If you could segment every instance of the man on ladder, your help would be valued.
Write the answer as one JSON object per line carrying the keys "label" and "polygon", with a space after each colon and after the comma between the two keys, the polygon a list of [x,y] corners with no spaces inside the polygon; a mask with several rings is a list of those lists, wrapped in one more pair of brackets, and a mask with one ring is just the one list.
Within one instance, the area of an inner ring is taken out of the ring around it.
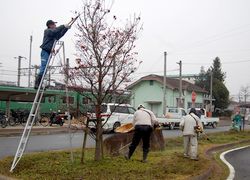
{"label": "man on ladder", "polygon": [[41,46],[39,47],[42,49],[41,54],[41,64],[38,76],[36,77],[35,86],[35,87],[33,88],[38,89],[39,86],[47,63],[51,53],[55,53],[53,47],[54,42],[64,36],[64,35],[70,28],[72,24],[72,20],[67,24],[66,25],[62,25],[58,27],[56,25],[57,22],[51,21],[53,20],[48,20],[46,24],[47,28],[44,32],[43,42]]}
{"label": "man on ladder", "polygon": [[[57,42],[68,30],[73,24],[81,14],[77,14],[79,15],[74,18],[72,18],[72,20],[66,25],[62,25],[58,27],[56,27],[56,22],[55,22],[51,20],[47,21],[47,27],[48,27],[44,32],[43,44],[41,46],[42,50],[41,55],[41,65],[39,74],[37,78],[36,77],[35,89],[38,89],[35,97],[24,129],[13,161],[11,167],[10,172],[13,172],[14,169],[20,160],[25,150],[31,131],[32,128],[39,108],[40,103],[42,99],[45,88],[42,84],[49,64],[52,57],[54,58],[57,53],[54,49]],[[65,44],[61,43],[60,42],[59,46],[58,50]]]}

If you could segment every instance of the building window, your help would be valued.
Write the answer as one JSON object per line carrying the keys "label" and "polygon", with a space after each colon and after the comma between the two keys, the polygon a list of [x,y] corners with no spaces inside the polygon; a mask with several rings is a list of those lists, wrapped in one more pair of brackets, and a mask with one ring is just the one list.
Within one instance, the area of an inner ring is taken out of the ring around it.
{"label": "building window", "polygon": [[186,107],[185,106],[185,99],[181,99],[180,105],[179,102],[179,98],[176,98],[176,106],[178,106],[178,105],[182,108]]}
{"label": "building window", "polygon": [[152,80],[149,81],[150,86],[153,86],[154,85],[154,81]]}
{"label": "building window", "polygon": [[[74,97],[69,96],[69,104],[74,104]],[[67,102],[67,97],[65,95],[63,98],[62,96],[63,103],[66,104]]]}
{"label": "building window", "polygon": [[55,97],[48,97],[48,102],[51,103],[55,103]]}
{"label": "building window", "polygon": [[82,104],[89,104],[90,103],[90,99],[86,97],[83,97],[82,100]]}
{"label": "building window", "polygon": [[[204,107],[203,103],[195,103],[194,106],[196,108],[203,108]],[[188,102],[188,108],[192,108],[192,104],[193,106],[192,102]]]}

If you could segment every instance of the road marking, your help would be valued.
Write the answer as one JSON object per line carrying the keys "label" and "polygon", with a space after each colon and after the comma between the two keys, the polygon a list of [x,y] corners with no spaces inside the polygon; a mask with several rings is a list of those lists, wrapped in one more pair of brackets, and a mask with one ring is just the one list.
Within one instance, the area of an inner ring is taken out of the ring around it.
{"label": "road marking", "polygon": [[225,159],[225,155],[228,153],[242,149],[249,147],[250,147],[250,145],[246,145],[248,146],[245,146],[229,150],[224,152],[220,154],[220,158],[223,162],[224,163],[228,166],[230,172],[228,178],[227,176],[227,180],[233,180],[235,176],[235,170],[233,166]]}

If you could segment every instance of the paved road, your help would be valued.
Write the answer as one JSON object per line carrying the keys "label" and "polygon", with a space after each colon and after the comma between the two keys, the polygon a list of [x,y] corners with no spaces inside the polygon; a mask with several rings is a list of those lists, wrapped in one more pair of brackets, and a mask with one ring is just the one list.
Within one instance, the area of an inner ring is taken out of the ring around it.
{"label": "paved road", "polygon": [[[30,136],[29,142],[26,149],[26,152],[33,152],[42,151],[53,150],[69,148],[70,147],[69,140],[69,136],[66,132],[62,134],[41,135]],[[0,137],[0,158],[6,156],[10,155],[14,155],[18,145],[20,138],[20,137],[13,136],[11,137]],[[72,140],[72,143],[73,147],[80,147],[82,143],[83,137],[83,133],[74,133]],[[94,147],[94,141],[89,137],[87,141],[87,147]]]}
{"label": "paved road", "polygon": [[[165,138],[172,137],[177,137],[182,135],[181,131],[177,129],[173,130],[165,130],[163,131],[163,135]],[[223,126],[219,127],[216,127],[218,128],[214,129],[211,127],[206,127],[205,132],[208,133],[213,133],[227,131],[230,129],[230,126]],[[250,128],[249,124],[247,127],[246,125],[246,129],[250,129]]]}
{"label": "paved road", "polygon": [[225,159],[234,167],[235,171],[235,176],[234,180],[249,180],[250,178],[250,147],[249,147],[247,148],[246,148],[238,150],[228,153],[225,155]]}
{"label": "paved road", "polygon": [[[69,137],[67,133],[62,134],[41,135],[37,135],[31,136],[27,147],[26,152],[31,152],[42,151],[53,150],[69,148]],[[20,136],[15,136],[11,137],[0,137],[0,158],[10,155],[14,155],[18,145],[20,138]],[[79,147],[81,146],[83,137],[83,133],[74,133],[73,140],[73,147]],[[165,138],[170,137],[176,137],[181,136],[181,132],[180,131],[176,129],[177,130],[163,130],[163,134]],[[210,128],[205,130],[208,133],[212,133],[217,132],[228,131],[230,127],[228,126],[224,126],[222,127],[218,127],[215,129]],[[89,137],[87,141],[87,147],[92,148],[90,147],[94,147],[94,140]],[[109,135],[105,135],[104,137],[111,136]]]}

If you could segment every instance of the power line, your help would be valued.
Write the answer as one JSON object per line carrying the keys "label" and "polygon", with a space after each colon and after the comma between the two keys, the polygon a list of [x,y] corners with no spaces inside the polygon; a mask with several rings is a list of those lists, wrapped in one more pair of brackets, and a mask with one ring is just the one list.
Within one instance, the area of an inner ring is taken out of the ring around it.
{"label": "power line", "polygon": [[[147,72],[136,72],[133,74],[144,74],[157,73],[162,73],[165,71],[149,71]],[[168,70],[165,72],[170,72],[179,71],[178,67],[177,69]]]}
{"label": "power line", "polygon": [[[222,66],[224,64],[230,64],[243,63],[250,62],[250,60],[242,60],[240,61],[233,61],[221,62]],[[198,63],[192,62],[190,63],[184,63],[182,64],[189,65],[211,65],[211,63]]]}
{"label": "power line", "polygon": [[218,50],[202,51],[188,52],[174,53],[177,55],[195,55],[193,54],[205,55],[213,53],[226,54],[233,54],[238,53],[244,51],[242,52],[250,51],[250,49],[228,49],[226,50]]}
{"label": "power line", "polygon": [[[225,32],[216,34],[195,42],[191,43],[186,47],[181,48],[178,52],[178,49],[175,54],[177,54],[181,52],[184,52],[191,48],[195,47],[199,47],[218,40],[233,36],[238,34],[241,33],[241,34],[246,32],[250,31],[249,28],[248,30],[250,24],[245,24],[247,25],[244,25],[237,27]],[[237,30],[242,29],[242,28],[246,28],[247,30],[242,31],[242,30],[237,32]]]}
{"label": "power line", "polygon": [[13,72],[17,72],[19,71],[13,70],[1,69],[0,70],[0,71]]}
{"label": "power line", "polygon": [[15,74],[5,74],[1,73],[0,75],[3,76],[18,76]]}
{"label": "power line", "polygon": [[222,63],[223,64],[230,64],[241,63],[250,62],[250,60],[243,60],[239,61],[230,61]]}

